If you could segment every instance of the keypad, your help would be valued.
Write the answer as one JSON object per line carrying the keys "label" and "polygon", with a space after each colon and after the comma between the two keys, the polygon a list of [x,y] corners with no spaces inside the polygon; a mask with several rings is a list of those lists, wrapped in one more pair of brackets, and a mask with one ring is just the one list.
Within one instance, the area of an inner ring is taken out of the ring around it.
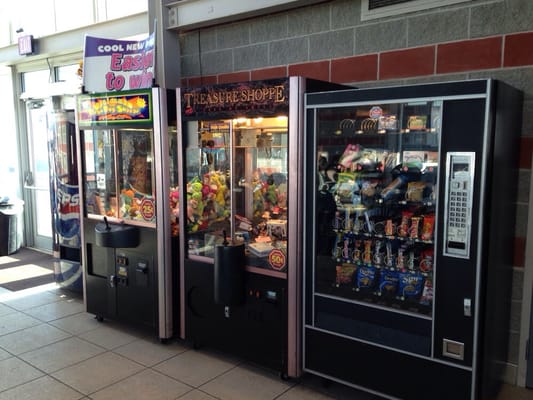
{"label": "keypad", "polygon": [[461,228],[466,228],[468,209],[467,211],[468,197],[468,193],[464,190],[452,190],[450,193],[449,210],[449,214],[448,223],[450,227]]}

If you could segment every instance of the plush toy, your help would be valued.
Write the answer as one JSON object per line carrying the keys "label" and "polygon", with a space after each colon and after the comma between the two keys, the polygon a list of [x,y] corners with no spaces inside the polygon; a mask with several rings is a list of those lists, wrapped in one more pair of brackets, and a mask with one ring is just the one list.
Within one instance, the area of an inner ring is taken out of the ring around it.
{"label": "plush toy", "polygon": [[136,198],[134,190],[130,189],[123,189],[121,192],[121,207],[120,212],[122,217],[132,219],[142,219],[142,215],[140,213],[140,200]]}
{"label": "plush toy", "polygon": [[169,199],[171,214],[170,213],[171,229],[171,235],[176,237],[179,233],[179,191],[177,187],[170,189]]}
{"label": "plush toy", "polygon": [[187,218],[189,231],[196,232],[199,228],[202,222],[204,206],[202,191],[203,186],[197,177],[192,180],[192,181],[187,184]]}

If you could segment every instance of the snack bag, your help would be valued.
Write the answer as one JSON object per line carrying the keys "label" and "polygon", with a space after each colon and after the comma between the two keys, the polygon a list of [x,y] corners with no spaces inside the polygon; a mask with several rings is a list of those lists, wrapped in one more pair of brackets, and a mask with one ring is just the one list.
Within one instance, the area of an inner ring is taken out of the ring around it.
{"label": "snack bag", "polygon": [[424,276],[418,273],[406,272],[399,272],[399,286],[398,295],[401,300],[417,300],[421,296],[423,288],[424,282]]}
{"label": "snack bag", "polygon": [[413,214],[413,212],[409,211],[402,211],[401,220],[400,224],[398,228],[398,236],[403,237],[407,237],[409,233],[409,223]]}
{"label": "snack bag", "polygon": [[338,288],[342,285],[348,285],[352,283],[354,274],[356,269],[357,268],[353,265],[343,264],[336,266],[336,280],[335,284]]}
{"label": "snack bag", "polygon": [[431,279],[429,279],[429,278],[425,280],[422,295],[420,300],[420,304],[425,305],[431,305],[433,300],[433,287]]}
{"label": "snack bag", "polygon": [[339,166],[347,170],[351,169],[352,165],[357,160],[361,157],[362,149],[358,144],[348,144],[339,160]]}
{"label": "snack bag", "polygon": [[423,240],[427,241],[431,241],[433,239],[433,235],[435,222],[435,216],[434,214],[424,215],[420,238]]}
{"label": "snack bag", "polygon": [[355,291],[365,290],[369,290],[373,289],[377,277],[376,268],[371,266],[362,266],[357,270],[357,274],[355,276]]}
{"label": "snack bag", "polygon": [[383,270],[380,275],[379,283],[378,288],[377,295],[384,297],[394,297],[397,293],[398,286],[399,282],[399,274],[397,271],[393,271]]}

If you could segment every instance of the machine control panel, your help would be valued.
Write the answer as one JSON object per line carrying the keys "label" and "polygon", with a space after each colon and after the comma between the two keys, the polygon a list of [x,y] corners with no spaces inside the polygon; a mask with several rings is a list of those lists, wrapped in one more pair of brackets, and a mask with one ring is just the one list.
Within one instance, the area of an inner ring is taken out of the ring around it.
{"label": "machine control panel", "polygon": [[446,175],[445,212],[444,255],[463,258],[469,258],[470,252],[471,224],[472,217],[471,214],[473,192],[475,152],[447,152]]}

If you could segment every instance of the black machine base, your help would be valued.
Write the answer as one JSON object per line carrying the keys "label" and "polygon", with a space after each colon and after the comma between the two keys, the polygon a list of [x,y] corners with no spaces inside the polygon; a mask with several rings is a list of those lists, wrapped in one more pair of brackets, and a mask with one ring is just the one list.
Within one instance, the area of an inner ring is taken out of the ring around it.
{"label": "black machine base", "polygon": [[352,340],[312,329],[306,327],[305,334],[305,354],[304,369],[308,372],[317,374],[362,389],[394,398],[410,400],[463,400],[471,399],[471,382],[472,374],[470,370],[432,361],[427,359]]}
{"label": "black machine base", "polygon": [[214,296],[214,276],[213,265],[197,262],[187,261],[185,266],[186,280],[185,294],[186,308],[186,340],[191,342],[195,348],[206,346],[237,356],[257,364],[279,371],[281,377],[287,377],[287,313],[286,280],[268,276],[246,272],[244,279],[244,299],[242,303],[234,305],[216,304]]}

